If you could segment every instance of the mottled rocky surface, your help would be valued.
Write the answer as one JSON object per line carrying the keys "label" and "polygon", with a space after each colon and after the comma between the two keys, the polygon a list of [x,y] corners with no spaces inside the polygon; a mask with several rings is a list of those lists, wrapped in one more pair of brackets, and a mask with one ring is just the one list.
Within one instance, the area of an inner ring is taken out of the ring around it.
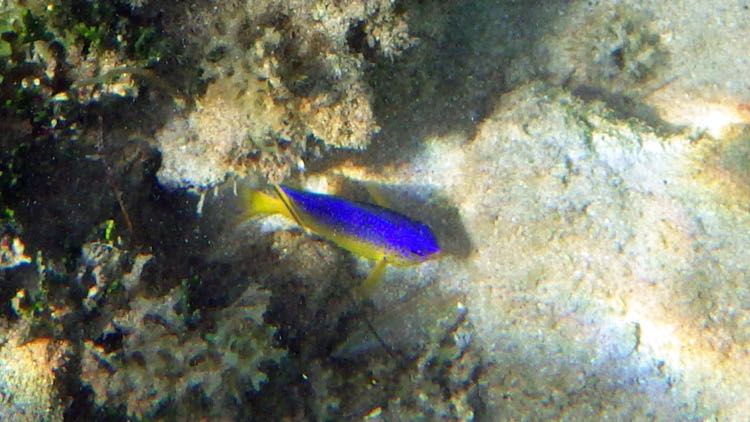
{"label": "mottled rocky surface", "polygon": [[62,396],[59,386],[65,367],[66,360],[71,352],[69,343],[47,338],[37,338],[24,342],[25,330],[19,327],[13,329],[4,326],[0,339],[0,419],[19,421],[62,421],[65,406],[69,399]]}
{"label": "mottled rocky surface", "polygon": [[747,280],[750,244],[747,179],[738,183],[747,170],[726,166],[746,156],[746,138],[721,146],[709,137],[698,139],[683,135],[660,136],[646,126],[614,118],[601,103],[585,104],[565,91],[535,83],[505,95],[468,145],[436,139],[408,171],[391,176],[402,180],[414,173],[414,189],[424,184],[454,201],[472,245],[465,259],[446,258],[437,265],[435,287],[465,293],[469,320],[475,325],[475,341],[482,345],[488,367],[479,382],[484,386],[487,414],[513,418],[595,418],[604,414],[619,419],[645,418],[740,417],[747,411],[742,392],[749,388],[744,378],[731,375],[747,371],[750,365],[746,352],[749,332],[747,302],[750,291]]}

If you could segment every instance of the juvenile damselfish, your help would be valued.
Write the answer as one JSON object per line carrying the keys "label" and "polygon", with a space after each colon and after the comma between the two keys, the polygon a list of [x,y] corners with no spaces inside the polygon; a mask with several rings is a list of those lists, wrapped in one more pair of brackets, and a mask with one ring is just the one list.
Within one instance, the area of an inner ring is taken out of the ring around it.
{"label": "juvenile damselfish", "polygon": [[247,216],[280,214],[294,221],[299,225],[357,255],[372,260],[377,263],[372,273],[362,287],[368,291],[381,278],[386,264],[401,266],[416,264],[435,257],[441,252],[438,242],[428,226],[391,210],[371,204],[355,202],[334,196],[303,191],[280,185],[274,185],[275,194],[271,195],[257,190],[248,190],[243,193]]}

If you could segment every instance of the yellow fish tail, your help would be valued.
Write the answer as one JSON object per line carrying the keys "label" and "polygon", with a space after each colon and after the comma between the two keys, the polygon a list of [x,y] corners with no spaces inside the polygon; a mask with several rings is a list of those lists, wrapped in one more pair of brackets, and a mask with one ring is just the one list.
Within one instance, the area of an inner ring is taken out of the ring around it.
{"label": "yellow fish tail", "polygon": [[270,195],[254,189],[244,188],[239,193],[244,209],[244,218],[249,218],[276,214],[280,214],[293,220],[295,219],[287,207],[281,199],[274,195]]}

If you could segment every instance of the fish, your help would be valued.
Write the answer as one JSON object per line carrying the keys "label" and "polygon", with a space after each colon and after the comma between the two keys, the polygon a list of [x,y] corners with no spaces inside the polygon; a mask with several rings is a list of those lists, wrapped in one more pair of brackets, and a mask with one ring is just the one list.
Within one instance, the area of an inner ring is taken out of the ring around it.
{"label": "fish", "polygon": [[279,214],[295,222],[300,226],[330,241],[353,254],[377,263],[363,285],[362,291],[369,291],[383,276],[386,265],[401,266],[415,265],[438,257],[441,253],[441,249],[435,236],[429,226],[397,212],[380,206],[362,202],[351,201],[337,196],[299,190],[283,185],[273,184],[274,194],[269,194],[259,190],[245,189],[242,200],[246,217]]}

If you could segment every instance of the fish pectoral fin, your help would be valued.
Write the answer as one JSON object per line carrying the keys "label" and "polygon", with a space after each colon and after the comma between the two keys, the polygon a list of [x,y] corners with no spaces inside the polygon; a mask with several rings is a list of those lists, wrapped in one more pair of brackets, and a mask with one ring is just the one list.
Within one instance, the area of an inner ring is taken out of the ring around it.
{"label": "fish pectoral fin", "polygon": [[362,283],[362,284],[355,289],[355,297],[359,300],[364,300],[370,297],[383,279],[384,278],[387,262],[386,258],[381,258],[374,266],[367,278]]}
{"label": "fish pectoral fin", "polygon": [[279,200],[283,205],[284,210],[279,213],[290,219],[295,221],[298,225],[304,228],[307,228],[302,219],[298,209],[292,200],[285,192],[282,187],[278,184],[274,184],[273,186]]}

